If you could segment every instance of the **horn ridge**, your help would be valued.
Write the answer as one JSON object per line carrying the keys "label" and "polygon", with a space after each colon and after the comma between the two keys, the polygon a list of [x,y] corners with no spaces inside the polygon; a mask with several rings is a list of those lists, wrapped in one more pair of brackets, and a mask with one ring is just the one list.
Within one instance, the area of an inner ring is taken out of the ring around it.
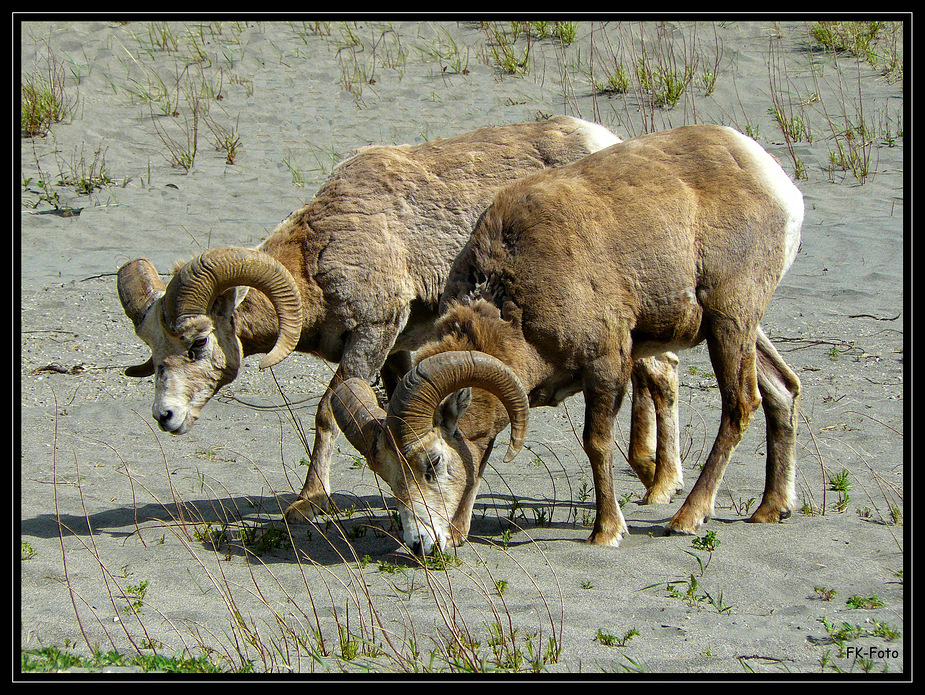
{"label": "horn ridge", "polygon": [[510,461],[522,446],[526,435],[529,407],[527,394],[514,372],[502,362],[489,354],[476,351],[448,351],[430,356],[422,360],[403,378],[391,399],[387,415],[387,424],[401,450],[407,451],[433,429],[433,416],[441,401],[452,393],[462,388],[473,387],[487,391],[499,399],[507,411],[511,425],[511,441],[504,461]]}
{"label": "horn ridge", "polygon": [[301,333],[302,321],[301,294],[290,272],[275,258],[258,249],[231,248],[210,249],[181,267],[167,286],[164,304],[167,324],[176,327],[189,317],[208,313],[217,296],[234,286],[249,286],[261,291],[269,298],[277,313],[279,332],[275,346],[261,361],[260,367],[265,368],[279,362],[295,349]]}
{"label": "horn ridge", "polygon": [[358,378],[350,378],[338,385],[332,392],[331,403],[334,416],[338,426],[353,446],[366,457],[369,462],[373,463],[373,454],[382,421],[386,414],[379,405],[374,392],[367,382]]}

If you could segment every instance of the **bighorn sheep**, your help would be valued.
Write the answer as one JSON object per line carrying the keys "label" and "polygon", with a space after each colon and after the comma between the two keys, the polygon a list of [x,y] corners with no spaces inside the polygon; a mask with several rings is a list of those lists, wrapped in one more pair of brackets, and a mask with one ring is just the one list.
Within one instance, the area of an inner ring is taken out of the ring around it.
{"label": "bighorn sheep", "polygon": [[647,355],[689,348],[706,339],[723,404],[716,441],[689,496],[668,524],[668,531],[694,534],[713,511],[716,492],[731,453],[761,401],[767,418],[767,475],[763,501],[748,521],[773,522],[788,517],[794,504],[795,435],[800,383],[758,326],[775,288],[797,253],[803,216],[803,197],[774,158],[751,139],[726,127],[698,125],[633,138],[563,167],[535,173],[503,189],[487,209],[449,275],[446,298],[468,297],[469,302],[452,303],[437,324],[438,337],[418,351],[415,364],[382,411],[365,384],[352,379],[336,387],[335,414],[345,433],[392,488],[400,506],[406,544],[423,552],[460,543],[466,535],[486,451],[510,420],[511,441],[505,460],[511,460],[523,443],[530,406],[553,405],[581,390],[585,399],[584,449],[592,465],[597,513],[589,543],[617,546],[627,530],[612,484],[613,425],[634,360]]}
{"label": "bighorn sheep", "polygon": [[[363,147],[336,168],[311,202],[285,219],[257,249],[212,249],[181,268],[165,288],[151,262],[141,258],[124,265],[117,274],[120,300],[138,335],[152,350],[151,360],[126,372],[133,376],[156,375],[153,414],[166,432],[185,433],[217,389],[235,379],[244,356],[268,351],[260,367],[272,366],[294,351],[314,353],[339,364],[330,387],[351,376],[370,381],[380,369],[388,393],[411,365],[410,351],[423,343],[432,325],[450,265],[465,244],[479,215],[500,187],[536,170],[573,161],[620,140],[604,127],[567,116],[540,122],[485,128],[454,138],[414,145]],[[329,468],[335,435],[328,388],[317,409],[310,467],[303,489],[285,516],[297,522],[328,506]],[[650,421],[640,417],[642,440],[653,430]],[[651,468],[652,455],[643,445],[638,458]]]}

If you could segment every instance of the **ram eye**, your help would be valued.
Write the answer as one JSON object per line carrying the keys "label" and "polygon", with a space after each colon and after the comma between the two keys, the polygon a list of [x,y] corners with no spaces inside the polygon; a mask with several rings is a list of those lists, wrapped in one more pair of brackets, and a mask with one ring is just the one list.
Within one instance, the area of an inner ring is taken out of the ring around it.
{"label": "ram eye", "polygon": [[208,342],[208,338],[204,337],[203,338],[199,338],[193,341],[189,350],[187,354],[190,360],[196,360],[200,352],[204,349]]}
{"label": "ram eye", "polygon": [[438,477],[438,472],[445,468],[445,463],[442,457],[437,457],[437,458],[426,463],[423,478],[428,483],[433,483],[437,481]]}

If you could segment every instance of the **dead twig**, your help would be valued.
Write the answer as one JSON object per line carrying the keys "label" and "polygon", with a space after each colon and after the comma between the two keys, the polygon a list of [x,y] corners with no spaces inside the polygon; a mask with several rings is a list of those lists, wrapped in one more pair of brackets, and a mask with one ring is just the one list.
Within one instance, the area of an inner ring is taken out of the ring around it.
{"label": "dead twig", "polygon": [[880,321],[894,321],[898,319],[902,314],[901,312],[894,317],[880,317],[869,314],[861,314],[849,315],[848,318],[869,318]]}

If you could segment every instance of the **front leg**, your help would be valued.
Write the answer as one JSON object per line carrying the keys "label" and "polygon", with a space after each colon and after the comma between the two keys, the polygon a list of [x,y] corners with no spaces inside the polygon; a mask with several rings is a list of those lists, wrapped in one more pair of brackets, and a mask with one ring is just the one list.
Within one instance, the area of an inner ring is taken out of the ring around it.
{"label": "front leg", "polygon": [[315,422],[315,433],[309,467],[303,487],[298,496],[297,500],[288,507],[284,514],[285,519],[290,523],[304,523],[310,521],[316,514],[329,511],[332,503],[329,494],[329,479],[330,463],[338,430],[334,419],[330,401],[333,388],[343,380],[339,368],[322,397],[316,411]]}
{"label": "front leg", "polygon": [[404,323],[400,322],[358,327],[348,341],[339,365],[317,408],[315,420],[315,435],[310,460],[310,464],[303,487],[297,499],[286,511],[284,516],[289,523],[301,523],[312,519],[316,513],[328,511],[332,503],[330,497],[330,465],[335,449],[335,441],[339,431],[336,424],[330,402],[332,391],[342,381],[355,377],[371,381],[376,372],[382,367]]}
{"label": "front leg", "polygon": [[593,530],[588,540],[591,544],[617,546],[628,531],[625,521],[616,498],[613,484],[612,463],[614,445],[613,440],[613,425],[628,379],[628,373],[625,379],[619,379],[607,385],[596,388],[586,383],[584,394],[586,403],[585,424],[583,435],[584,448],[591,464],[596,500],[596,515]]}

